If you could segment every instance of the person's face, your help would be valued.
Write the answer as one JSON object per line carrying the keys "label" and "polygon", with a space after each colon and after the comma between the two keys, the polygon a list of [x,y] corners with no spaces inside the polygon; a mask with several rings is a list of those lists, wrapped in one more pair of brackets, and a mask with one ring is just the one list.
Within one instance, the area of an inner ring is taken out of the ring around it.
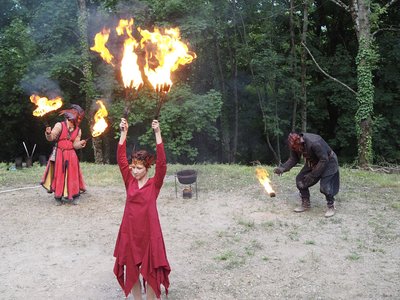
{"label": "person's face", "polygon": [[135,179],[140,180],[146,176],[147,172],[147,170],[145,166],[141,162],[137,161],[131,165],[131,169],[132,173],[135,178]]}

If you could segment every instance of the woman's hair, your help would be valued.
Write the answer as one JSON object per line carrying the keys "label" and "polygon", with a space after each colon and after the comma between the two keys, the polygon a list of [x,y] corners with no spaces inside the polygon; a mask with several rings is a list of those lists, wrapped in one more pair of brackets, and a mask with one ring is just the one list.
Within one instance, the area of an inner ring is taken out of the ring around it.
{"label": "woman's hair", "polygon": [[132,155],[131,165],[135,164],[140,163],[144,165],[146,169],[150,168],[155,162],[155,156],[149,153],[145,150],[138,150],[140,151],[135,151]]}

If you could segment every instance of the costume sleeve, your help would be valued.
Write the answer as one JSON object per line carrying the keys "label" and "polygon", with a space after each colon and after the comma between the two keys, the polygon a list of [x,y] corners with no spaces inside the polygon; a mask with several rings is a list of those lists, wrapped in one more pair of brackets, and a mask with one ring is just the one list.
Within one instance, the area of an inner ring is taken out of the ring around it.
{"label": "costume sleeve", "polygon": [[283,171],[286,172],[288,171],[296,165],[300,160],[300,154],[292,150],[290,150],[290,156],[288,160],[282,165]]}
{"label": "costume sleeve", "polygon": [[74,149],[78,150],[83,148],[80,143],[81,139],[81,135],[82,133],[80,128],[78,132],[78,133],[75,139],[74,140],[73,145]]}
{"label": "costume sleeve", "polygon": [[45,132],[45,136],[48,141],[52,141],[57,140],[61,133],[62,129],[62,124],[59,122],[57,122],[53,128],[50,134],[46,134]]}
{"label": "costume sleeve", "polygon": [[155,174],[154,176],[155,184],[157,188],[161,188],[163,184],[164,176],[165,178],[167,168],[166,157],[164,149],[164,145],[165,144],[161,143],[156,145],[156,153],[157,157],[156,161]]}
{"label": "costume sleeve", "polygon": [[328,151],[319,143],[314,143],[311,148],[315,155],[318,159],[318,163],[317,164],[309,175],[315,178],[320,177],[326,168],[327,165],[329,161]]}
{"label": "costume sleeve", "polygon": [[123,179],[126,187],[127,185],[130,174],[129,164],[126,155],[126,139],[123,144],[119,144],[118,142],[117,155],[117,160]]}

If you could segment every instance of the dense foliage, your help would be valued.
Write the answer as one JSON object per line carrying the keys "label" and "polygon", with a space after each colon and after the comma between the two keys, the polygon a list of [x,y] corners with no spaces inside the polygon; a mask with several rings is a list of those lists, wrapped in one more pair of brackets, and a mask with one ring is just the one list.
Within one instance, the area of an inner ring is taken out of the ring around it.
{"label": "dense foliage", "polygon": [[[85,108],[88,117],[82,125],[84,137],[90,134],[90,120],[96,108],[95,100],[105,99],[109,112],[110,129],[92,146],[103,149],[104,162],[113,161],[119,121],[126,104],[120,74],[100,59],[96,53],[84,51],[85,45],[92,45],[94,36],[104,26],[114,26],[119,18],[134,18],[137,25],[151,30],[155,26],[180,28],[182,39],[198,56],[191,64],[180,68],[174,74],[174,85],[161,112],[160,118],[169,159],[178,162],[225,162],[249,163],[253,161],[277,163],[288,156],[284,138],[293,129],[300,130],[305,123],[308,131],[321,134],[337,152],[341,163],[352,163],[356,161],[360,150],[360,126],[365,115],[371,127],[371,134],[365,142],[372,150],[366,154],[371,163],[400,163],[400,122],[398,116],[400,112],[400,52],[399,1],[386,8],[387,1],[376,0],[370,1],[371,40],[365,45],[358,37],[352,16],[336,3],[342,1],[291,1],[295,5],[290,9],[290,1],[218,0],[211,1],[177,0],[84,0],[75,1],[2,0],[0,20],[0,144],[0,161],[13,161],[15,157],[25,155],[23,140],[30,150],[37,143],[36,155],[49,153],[51,145],[45,141],[43,122],[31,115],[34,105],[28,100],[31,93],[60,94],[65,100],[65,107],[74,102]],[[152,147],[153,139],[149,126],[154,115],[156,98],[150,89],[144,87],[138,99],[133,102],[130,116],[130,142],[137,147]],[[309,27],[305,35],[308,48],[319,66],[308,55],[301,61],[304,49],[301,44],[305,21]],[[80,153],[82,160],[99,161],[91,146]],[[337,81],[344,83],[358,93],[352,93]],[[52,124],[58,119],[53,113],[48,119]],[[306,124],[302,118],[305,108],[307,112]],[[369,64],[359,63],[364,58]],[[301,74],[301,67],[307,70]]]}

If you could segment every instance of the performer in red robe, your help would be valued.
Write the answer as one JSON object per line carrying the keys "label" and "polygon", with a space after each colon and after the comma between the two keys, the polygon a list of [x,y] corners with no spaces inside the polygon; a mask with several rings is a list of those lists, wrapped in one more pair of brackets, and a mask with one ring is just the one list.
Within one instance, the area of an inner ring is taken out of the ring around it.
{"label": "performer in red robe", "polygon": [[45,172],[41,181],[42,186],[50,193],[54,192],[54,195],[57,205],[61,205],[63,200],[74,204],[78,204],[77,199],[81,193],[86,190],[79,164],[79,161],[75,149],[80,149],[86,146],[86,141],[81,139],[81,130],[79,124],[84,116],[84,110],[78,105],[73,104],[69,110],[64,110],[59,114],[65,116],[65,121],[56,123],[53,129],[47,127],[45,133],[47,141],[56,141],[53,152],[48,161]]}
{"label": "performer in red robe", "polygon": [[131,290],[135,300],[142,299],[139,275],[142,275],[148,300],[160,298],[161,292],[161,284],[165,286],[166,294],[168,294],[170,266],[167,259],[164,241],[159,219],[156,202],[166,174],[167,164],[159,124],[156,119],[151,123],[155,133],[157,158],[154,177],[148,178],[148,170],[154,161],[154,157],[143,150],[135,152],[132,156],[132,162],[130,166],[126,156],[126,138],[128,130],[128,124],[125,119],[121,119],[121,135],[117,151],[117,159],[127,193],[125,208],[114,251],[115,260],[114,272],[127,298]]}

